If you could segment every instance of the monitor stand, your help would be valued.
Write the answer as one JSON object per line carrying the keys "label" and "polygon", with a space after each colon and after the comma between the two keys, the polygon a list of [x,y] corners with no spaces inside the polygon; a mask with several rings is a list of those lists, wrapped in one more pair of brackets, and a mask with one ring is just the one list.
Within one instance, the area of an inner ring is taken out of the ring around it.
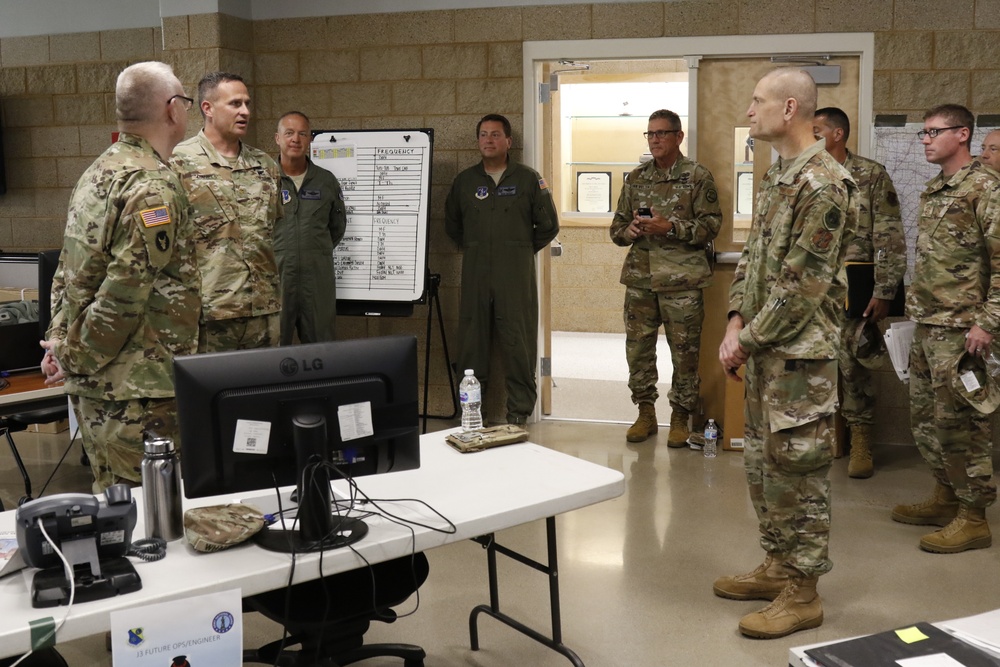
{"label": "monitor stand", "polygon": [[368,526],[362,519],[331,515],[331,531],[318,540],[304,538],[300,529],[285,529],[266,526],[254,536],[254,543],[267,550],[288,553],[301,553],[342,548],[357,542],[368,534]]}
{"label": "monitor stand", "polygon": [[322,414],[308,413],[292,417],[293,442],[296,453],[298,473],[297,496],[300,506],[292,529],[277,529],[266,527],[254,536],[254,541],[263,548],[273,551],[291,553],[321,551],[345,547],[360,541],[368,533],[368,526],[360,519],[333,513],[331,509],[332,498],[326,420]]}
{"label": "monitor stand", "polygon": [[[74,603],[98,600],[136,591],[142,589],[142,582],[132,563],[125,556],[99,559],[99,571],[94,575],[88,562],[74,565],[74,576],[75,584]],[[62,566],[40,569],[32,578],[32,607],[43,608],[69,604],[70,586]]]}

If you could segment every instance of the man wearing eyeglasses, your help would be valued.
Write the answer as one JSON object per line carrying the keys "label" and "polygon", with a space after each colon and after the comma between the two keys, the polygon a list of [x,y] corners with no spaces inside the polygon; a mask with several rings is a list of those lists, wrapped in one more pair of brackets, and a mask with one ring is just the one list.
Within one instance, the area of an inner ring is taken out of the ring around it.
{"label": "man wearing eyeglasses", "polygon": [[41,368],[50,384],[64,378],[94,476],[94,493],[117,483],[139,484],[144,430],[178,441],[172,372],[173,356],[196,352],[201,283],[195,263],[193,233],[185,190],[166,160],[184,136],[191,101],[168,65],[158,62],[142,62],[123,69],[116,83],[116,112],[120,136],[81,176],[71,197],[63,249],[52,287],[52,315]]}
{"label": "man wearing eyeglasses", "polygon": [[773,601],[769,605],[740,619],[739,630],[746,636],[771,639],[823,624],[823,607],[817,591],[818,578],[832,569],[828,546],[831,521],[829,473],[833,459],[840,336],[846,287],[843,278],[844,255],[856,228],[859,213],[857,187],[849,173],[815,139],[812,129],[817,97],[816,84],[806,71],[783,67],[767,74],[757,83],[748,112],[751,138],[769,142],[779,156],[760,184],[750,234],[741,255],[730,290],[729,323],[718,355],[725,373],[732,380],[741,381],[736,371],[745,364],[746,417],[744,463],[751,501],[758,517],[759,543],[766,553],[763,563],[749,573],[717,578],[712,589],[717,596],[738,600],[761,599]]}
{"label": "man wearing eyeglasses", "polygon": [[524,424],[533,411],[537,397],[535,374],[537,350],[538,304],[534,255],[547,246],[559,231],[557,212],[545,179],[532,169],[511,159],[508,153],[512,146],[511,123],[501,114],[488,114],[477,123],[476,133],[481,162],[457,174],[445,203],[445,231],[462,249],[462,279],[459,318],[458,370],[473,369],[478,379],[488,381],[492,341],[497,340],[506,378],[506,422],[513,424]]}
{"label": "man wearing eyeglasses", "polygon": [[[927,161],[942,168],[922,193],[913,280],[906,298],[906,315],[917,323],[910,355],[910,408],[911,430],[919,451],[930,467],[936,485],[929,499],[915,504],[895,506],[891,518],[902,523],[943,527],[920,538],[919,547],[935,553],[953,553],[991,546],[991,535],[984,510],[996,500],[996,485],[993,479],[990,406],[972,401],[954,389],[949,377],[963,353],[979,359],[1000,353],[993,338],[1000,333],[1000,183],[996,173],[971,157],[970,148],[974,119],[968,108],[948,103],[925,112],[923,129],[918,133]],[[978,389],[979,381],[971,371],[966,390]]]}
{"label": "man wearing eyeglasses", "polygon": [[198,351],[207,352],[277,346],[280,339],[280,282],[273,246],[273,234],[276,221],[282,215],[279,194],[280,173],[276,163],[264,152],[244,143],[251,112],[251,102],[247,87],[239,75],[215,71],[204,76],[198,85],[199,107],[204,119],[203,129],[195,136],[179,144],[171,163],[189,193],[191,220],[195,227],[198,264],[202,277],[204,301]]}
{"label": "man wearing eyeglasses", "polygon": [[308,159],[312,136],[310,121],[302,112],[290,111],[279,117],[275,141],[279,149],[283,217],[275,226],[274,246],[282,284],[281,345],[291,345],[297,332],[299,343],[310,343],[334,340],[334,327],[336,311],[336,286],[333,251],[345,234],[347,218],[343,192],[336,176]]}
{"label": "man wearing eyeglasses", "polygon": [[[864,321],[877,322],[887,316],[906,269],[906,248],[898,197],[891,179],[883,166],[875,161],[854,154],[845,146],[850,134],[850,121],[845,112],[836,106],[817,110],[813,123],[814,138],[824,140],[826,150],[851,173],[859,189],[860,213],[856,235],[848,247],[845,262],[871,264],[873,271],[873,290],[860,317],[845,317],[842,333],[842,343],[839,364],[841,396],[841,414],[849,429],[850,439],[849,478],[870,478],[875,471],[870,443],[875,416],[873,379],[868,361],[857,354],[859,333]],[[881,344],[881,334],[875,342]]]}
{"label": "man wearing eyeglasses", "polygon": [[671,355],[673,374],[668,398],[672,409],[667,447],[684,447],[690,435],[690,420],[698,405],[700,384],[698,371],[701,334],[704,315],[702,290],[710,284],[712,271],[704,248],[717,236],[722,220],[714,178],[708,169],[684,156],[679,149],[684,138],[679,115],[666,109],[651,113],[645,135],[653,159],[632,170],[625,179],[610,230],[611,241],[629,248],[622,268],[620,282],[625,285],[624,318],[631,398],[640,413],[625,435],[628,442],[641,442],[659,431],[654,402],[658,399],[656,343],[660,326],[664,328]]}
{"label": "man wearing eyeglasses", "polygon": [[996,171],[1000,174],[1000,130],[993,130],[987,134],[982,143],[981,152],[978,159],[984,164]]}

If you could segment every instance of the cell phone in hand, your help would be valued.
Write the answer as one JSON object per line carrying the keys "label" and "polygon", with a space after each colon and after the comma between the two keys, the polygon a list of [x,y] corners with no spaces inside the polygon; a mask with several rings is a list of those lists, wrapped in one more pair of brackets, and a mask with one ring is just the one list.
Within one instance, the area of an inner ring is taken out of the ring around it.
{"label": "cell phone in hand", "polygon": [[637,209],[637,217],[653,218],[653,214],[650,208],[646,207],[641,207]]}

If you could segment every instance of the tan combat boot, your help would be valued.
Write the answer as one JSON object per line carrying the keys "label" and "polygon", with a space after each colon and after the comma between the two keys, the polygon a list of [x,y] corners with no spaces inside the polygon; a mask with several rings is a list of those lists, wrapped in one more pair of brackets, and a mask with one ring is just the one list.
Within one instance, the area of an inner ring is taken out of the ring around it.
{"label": "tan combat boot", "polygon": [[768,606],[761,610],[744,616],[739,623],[740,632],[746,636],[764,639],[779,638],[801,630],[819,627],[823,621],[823,614],[821,600],[816,591],[817,578],[799,576],[789,578],[787,586]]}
{"label": "tan combat boot", "polygon": [[921,549],[935,553],[958,553],[966,550],[990,547],[992,541],[990,529],[985,517],[985,508],[979,507],[968,507],[962,504],[955,519],[946,526],[921,538],[919,545]]}
{"label": "tan combat boot", "polygon": [[870,478],[873,474],[873,460],[871,450],[871,425],[855,425],[850,427],[850,445],[851,449],[848,467],[848,475],[852,478]]}
{"label": "tan combat boot", "polygon": [[783,566],[785,555],[768,553],[763,563],[754,570],[746,574],[720,577],[714,582],[713,591],[719,597],[737,600],[761,599],[768,600],[773,600],[783,591],[787,584],[791,573],[796,572]]}
{"label": "tan combat boot", "polygon": [[690,431],[688,427],[690,412],[679,410],[675,408],[671,413],[670,426],[667,445],[671,448],[687,447],[687,441],[690,436]]}
{"label": "tan combat boot", "polygon": [[909,505],[897,505],[892,512],[892,519],[898,522],[916,525],[930,525],[947,526],[959,513],[959,503],[953,489],[937,482],[932,495],[928,500]]}
{"label": "tan combat boot", "polygon": [[626,436],[627,441],[632,442],[644,442],[649,436],[658,432],[658,425],[655,410],[655,406],[651,403],[639,403],[639,415],[636,421],[628,430]]}

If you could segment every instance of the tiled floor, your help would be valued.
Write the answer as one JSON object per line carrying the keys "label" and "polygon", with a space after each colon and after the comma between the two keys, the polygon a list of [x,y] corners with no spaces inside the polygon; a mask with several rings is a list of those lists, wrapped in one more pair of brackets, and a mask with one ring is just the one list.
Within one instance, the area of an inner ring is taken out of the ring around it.
{"label": "tiled floor", "polygon": [[[710,585],[718,574],[748,571],[762,559],[738,453],[724,452],[711,461],[688,449],[669,450],[655,439],[635,446],[625,443],[622,426],[549,421],[530,426],[533,441],[625,473],[627,492],[618,499],[563,515],[558,518],[564,640],[589,667],[738,665],[744,666],[784,666],[788,647],[886,629],[917,620],[944,620],[1000,607],[1000,546],[947,557],[920,552],[916,543],[926,529],[889,521],[892,504],[922,498],[932,485],[921,460],[913,448],[885,447],[878,450],[878,471],[871,480],[848,480],[845,460],[836,461],[833,472],[834,518],[831,551],[836,567],[819,582],[826,609],[822,627],[772,642],[746,639],[737,634],[737,620],[763,603],[727,601],[713,596]],[[570,662],[486,617],[480,620],[482,650],[469,651],[468,614],[475,605],[486,602],[485,555],[480,546],[467,541],[429,552],[432,573],[420,592],[420,608],[410,617],[371,629],[369,639],[418,642],[428,651],[427,666],[564,667]],[[540,574],[501,560],[501,603],[505,609],[547,631],[545,584]],[[62,451],[67,437],[21,434],[17,437],[40,483]],[[71,667],[111,665],[102,636],[65,643],[60,648]],[[502,532],[501,541],[543,559],[543,522]],[[90,475],[78,465],[78,450],[74,450],[51,491],[86,491]],[[20,481],[6,450],[0,456],[0,489],[5,504],[20,494]],[[253,615],[247,617],[246,645],[259,644],[278,636],[278,627]],[[373,660],[370,667],[398,667],[401,661]],[[1000,511],[990,512],[992,529],[1000,534]]]}

